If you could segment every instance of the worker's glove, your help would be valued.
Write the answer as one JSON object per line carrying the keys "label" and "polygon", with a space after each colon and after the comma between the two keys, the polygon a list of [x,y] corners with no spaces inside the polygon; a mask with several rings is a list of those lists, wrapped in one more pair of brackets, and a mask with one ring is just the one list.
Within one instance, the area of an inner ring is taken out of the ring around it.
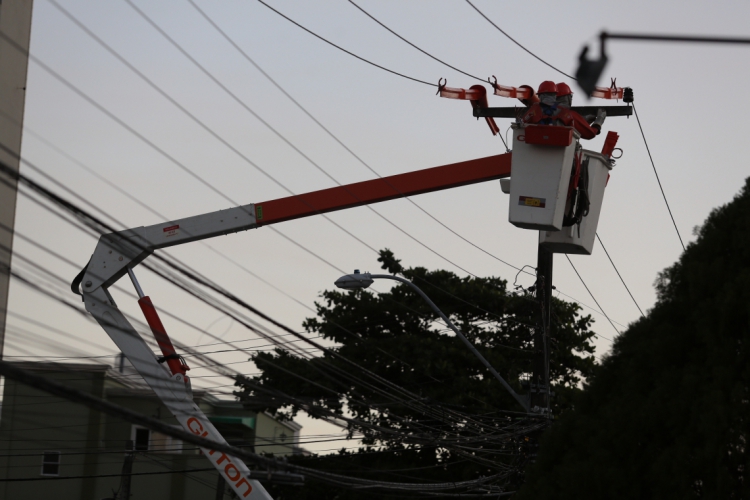
{"label": "worker's glove", "polygon": [[593,125],[597,125],[600,129],[606,117],[606,111],[602,109],[598,109],[597,115]]}

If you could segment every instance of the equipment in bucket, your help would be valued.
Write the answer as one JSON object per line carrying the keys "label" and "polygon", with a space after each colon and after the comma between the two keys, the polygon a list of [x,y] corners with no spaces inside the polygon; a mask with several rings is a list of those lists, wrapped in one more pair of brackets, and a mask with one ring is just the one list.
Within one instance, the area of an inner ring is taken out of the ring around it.
{"label": "equipment in bucket", "polygon": [[[618,138],[617,133],[609,131],[601,153],[585,150],[579,142],[583,139],[593,139],[599,135],[607,116],[629,116],[632,110],[630,106],[589,106],[573,107],[573,93],[569,85],[548,80],[541,83],[535,91],[531,86],[505,87],[494,83],[495,95],[518,98],[526,106],[509,113],[507,108],[490,108],[483,101],[481,107],[472,102],[475,117],[514,117],[512,145],[512,178],[505,181],[503,191],[510,194],[509,221],[517,227],[541,230],[540,243],[554,252],[591,254],[604,192],[614,162],[612,158]],[[597,89],[592,96],[607,99],[624,99],[627,105],[632,101],[632,90],[615,87],[613,81],[613,87]],[[461,96],[461,89],[449,89],[444,86],[438,92],[444,97],[469,99],[478,95],[477,85],[469,92]]]}
{"label": "equipment in bucket", "polygon": [[588,170],[589,158],[582,160],[583,154],[580,150],[576,155],[574,167],[571,175],[566,204],[565,213],[563,220],[563,227],[578,226],[579,237],[580,235],[580,224],[583,218],[589,214],[590,200],[588,193]]}

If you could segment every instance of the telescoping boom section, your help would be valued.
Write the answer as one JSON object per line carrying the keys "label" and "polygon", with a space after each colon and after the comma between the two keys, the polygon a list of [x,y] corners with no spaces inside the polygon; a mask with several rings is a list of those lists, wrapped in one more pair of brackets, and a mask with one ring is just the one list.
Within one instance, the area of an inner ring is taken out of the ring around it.
{"label": "telescoping boom section", "polygon": [[[220,443],[227,442],[193,401],[190,380],[186,373],[190,369],[175,350],[152,302],[144,293],[132,269],[158,249],[251,229],[271,224],[389,200],[509,177],[511,169],[511,153],[431,168],[218,211],[149,226],[134,228],[101,236],[88,264],[74,280],[72,289],[83,296],[85,306],[183,427],[188,431]],[[139,303],[163,355],[157,357],[119,309],[107,289],[125,274],[129,274],[140,299]],[[241,499],[272,499],[257,480],[250,479],[250,470],[240,459],[204,448],[203,452]]]}

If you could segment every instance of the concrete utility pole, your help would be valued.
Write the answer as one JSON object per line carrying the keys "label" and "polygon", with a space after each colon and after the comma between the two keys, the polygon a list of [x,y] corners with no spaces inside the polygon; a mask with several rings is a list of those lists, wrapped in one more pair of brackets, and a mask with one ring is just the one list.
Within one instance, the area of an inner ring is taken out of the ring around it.
{"label": "concrete utility pole", "polygon": [[134,444],[133,440],[126,440],[126,453],[121,475],[121,485],[118,493],[115,498],[118,500],[129,500],[131,493],[132,467],[134,460]]}
{"label": "concrete utility pole", "polygon": [[554,254],[539,245],[538,250],[536,296],[540,306],[539,325],[534,334],[534,343],[535,359],[533,369],[533,374],[530,386],[531,406],[546,409],[549,403],[549,359],[548,340],[551,323],[551,306],[553,263]]}
{"label": "concrete utility pole", "polygon": [[[0,144],[10,149],[15,155],[0,148],[0,161],[18,171],[20,164],[21,145],[24,110],[33,0],[0,0],[0,32],[18,44],[24,51],[20,51],[3,39],[0,39]],[[17,193],[17,183],[5,176],[3,180],[12,184],[0,183],[0,360],[3,353],[10,275],[10,271]]]}
{"label": "concrete utility pole", "polygon": [[218,478],[217,483],[215,500],[222,500],[225,498],[226,482],[221,474],[218,474]]}

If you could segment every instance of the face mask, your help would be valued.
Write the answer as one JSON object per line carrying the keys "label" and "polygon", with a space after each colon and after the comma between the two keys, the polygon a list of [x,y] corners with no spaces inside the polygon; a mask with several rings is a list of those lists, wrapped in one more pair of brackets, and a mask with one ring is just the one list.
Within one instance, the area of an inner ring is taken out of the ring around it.
{"label": "face mask", "polygon": [[560,96],[558,99],[557,97],[557,102],[558,106],[566,107],[567,108],[571,107],[572,103],[572,95],[568,95],[564,96]]}
{"label": "face mask", "polygon": [[546,105],[551,106],[556,104],[556,95],[552,93],[546,94],[547,93],[539,95],[540,101],[542,104]]}

